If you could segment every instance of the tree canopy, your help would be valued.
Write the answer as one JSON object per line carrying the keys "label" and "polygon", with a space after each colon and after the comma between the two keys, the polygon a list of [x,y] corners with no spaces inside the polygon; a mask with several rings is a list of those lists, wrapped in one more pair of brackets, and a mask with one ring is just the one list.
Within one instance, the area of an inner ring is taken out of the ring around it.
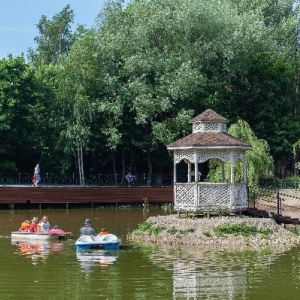
{"label": "tree canopy", "polygon": [[[275,175],[282,177],[295,172],[293,146],[299,139],[300,120],[299,115],[299,14],[298,7],[290,0],[255,1],[241,0],[204,0],[136,0],[124,7],[121,0],[113,0],[106,3],[93,28],[89,29],[80,26],[72,33],[74,13],[69,5],[50,20],[43,15],[38,24],[39,34],[36,38],[37,48],[29,49],[28,64],[21,58],[11,58],[1,61],[2,69],[1,94],[0,127],[4,143],[1,151],[6,162],[18,162],[11,169],[26,169],[28,162],[38,159],[45,168],[61,172],[73,172],[80,169],[83,179],[86,173],[117,172],[123,174],[127,171],[152,174],[172,173],[171,158],[164,145],[190,133],[189,120],[209,107],[229,119],[230,124],[238,124],[245,129],[264,152],[274,157]],[[16,158],[10,150],[17,140],[27,150]],[[7,68],[14,73],[19,84],[12,89]],[[34,149],[35,156],[25,164],[21,162],[28,154],[29,149]],[[8,134],[9,128],[19,128],[14,135]],[[11,64],[21,64],[17,71],[12,71]],[[39,126],[33,126],[30,134],[27,129],[36,120]],[[11,115],[15,116],[17,124],[13,125]],[[271,161],[266,159],[267,170]],[[252,168],[262,167],[261,163]],[[261,176],[264,171],[259,170]]]}

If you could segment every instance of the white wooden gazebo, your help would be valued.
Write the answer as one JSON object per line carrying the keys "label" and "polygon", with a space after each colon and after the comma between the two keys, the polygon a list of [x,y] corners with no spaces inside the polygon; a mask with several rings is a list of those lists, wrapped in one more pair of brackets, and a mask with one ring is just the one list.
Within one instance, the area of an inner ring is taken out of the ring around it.
{"label": "white wooden gazebo", "polygon": [[[247,208],[247,187],[246,164],[246,151],[252,148],[250,145],[228,134],[226,126],[228,120],[210,109],[208,109],[191,120],[192,126],[192,133],[168,145],[167,149],[174,152],[174,207],[175,211],[207,212],[214,211],[240,211]],[[191,176],[198,173],[199,165],[212,159],[222,164],[222,182],[215,183],[209,182],[200,182],[198,176]],[[183,160],[187,165],[187,182],[177,182],[177,166]],[[243,162],[243,182],[235,183],[234,172],[234,167],[236,162]],[[224,167],[225,162],[230,164],[230,182],[225,182]]]}

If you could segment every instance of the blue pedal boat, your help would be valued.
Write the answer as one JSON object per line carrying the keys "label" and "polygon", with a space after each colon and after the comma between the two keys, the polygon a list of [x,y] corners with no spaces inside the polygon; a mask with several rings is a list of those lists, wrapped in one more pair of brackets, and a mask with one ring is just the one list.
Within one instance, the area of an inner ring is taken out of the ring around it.
{"label": "blue pedal boat", "polygon": [[93,249],[97,248],[101,248],[105,250],[118,250],[122,240],[115,235],[113,234],[107,234],[105,235],[99,235],[93,236],[87,235],[83,235],[78,238],[75,244],[76,245],[76,249],[77,251]]}

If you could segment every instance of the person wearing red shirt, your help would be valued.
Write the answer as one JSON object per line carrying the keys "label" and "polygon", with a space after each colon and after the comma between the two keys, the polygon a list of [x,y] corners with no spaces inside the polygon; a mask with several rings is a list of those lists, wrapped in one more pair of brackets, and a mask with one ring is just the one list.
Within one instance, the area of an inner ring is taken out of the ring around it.
{"label": "person wearing red shirt", "polygon": [[29,232],[36,232],[37,230],[38,217],[33,217],[32,221],[29,228]]}

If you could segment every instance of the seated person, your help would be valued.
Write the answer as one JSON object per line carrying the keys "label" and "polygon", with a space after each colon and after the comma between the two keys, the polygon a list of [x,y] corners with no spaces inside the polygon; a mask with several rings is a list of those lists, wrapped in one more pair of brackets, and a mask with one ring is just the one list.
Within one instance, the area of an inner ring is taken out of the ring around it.
{"label": "seated person", "polygon": [[32,220],[28,231],[32,233],[37,232],[37,229],[38,217],[33,217],[33,218]]}
{"label": "seated person", "polygon": [[107,235],[108,234],[108,230],[106,228],[102,228],[100,232],[100,235]]}
{"label": "seated person", "polygon": [[48,216],[44,215],[46,216],[43,216],[40,222],[40,231],[43,232],[49,232],[50,230],[50,223],[48,221]]}
{"label": "seated person", "polygon": [[28,230],[30,226],[30,221],[29,220],[25,220],[24,223],[23,221],[19,230],[20,231],[28,231]]}
{"label": "seated person", "polygon": [[85,222],[85,226],[80,229],[80,235],[95,235],[95,231],[91,226],[91,221],[90,219],[86,219]]}

